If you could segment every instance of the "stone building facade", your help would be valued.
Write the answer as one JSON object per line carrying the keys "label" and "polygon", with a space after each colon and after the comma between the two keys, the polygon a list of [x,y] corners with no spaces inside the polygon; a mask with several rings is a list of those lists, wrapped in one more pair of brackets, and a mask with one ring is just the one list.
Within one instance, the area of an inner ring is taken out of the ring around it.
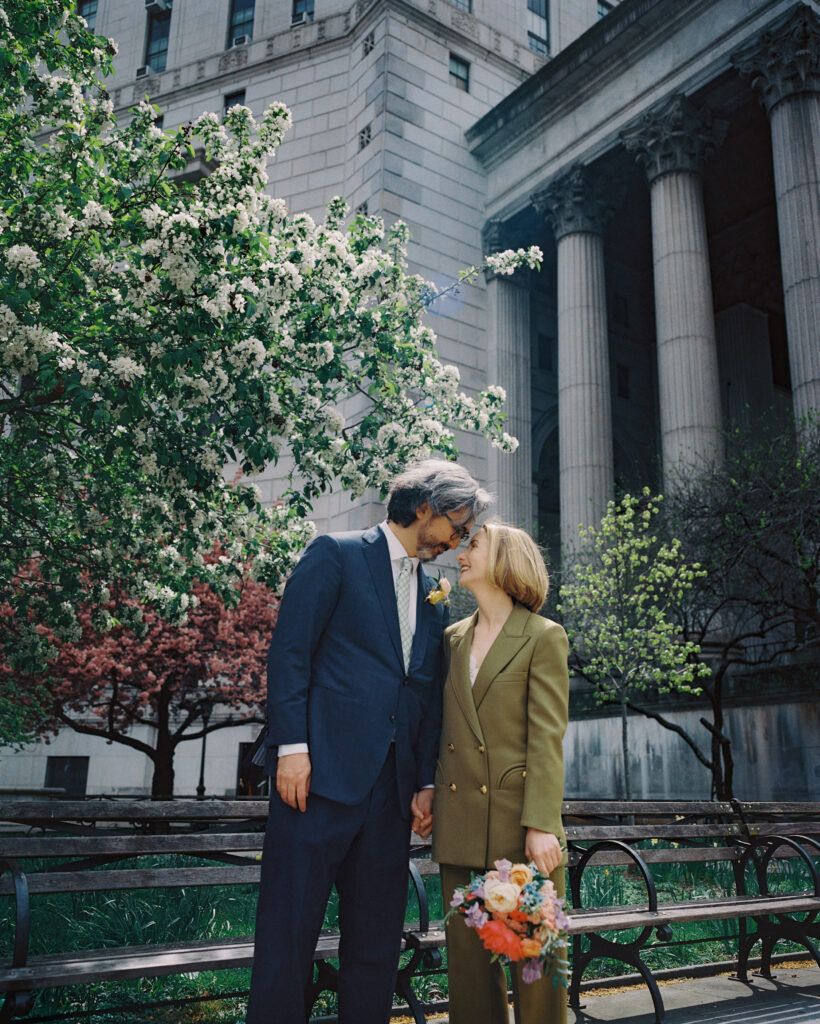
{"label": "stone building facade", "polygon": [[[820,406],[820,0],[253,0],[78,0],[97,31],[120,43],[112,92],[119,117],[146,95],[160,107],[165,128],[242,101],[258,116],[275,99],[289,104],[295,122],[270,169],[272,190],[297,209],[321,218],[326,202],[341,193],[354,209],[408,222],[411,269],[443,285],[489,251],[538,243],[546,254],[540,272],[488,278],[443,301],[430,315],[443,360],[458,365],[467,391],[500,382],[508,391],[509,428],[521,441],[514,456],[500,456],[472,435],[458,438],[464,463],[496,493],[502,515],[534,531],[553,553],[574,545],[578,526],[595,522],[617,486],[673,486],[677,470],[716,455],[721,423],[753,418],[770,408],[802,412]],[[806,779],[799,795],[818,797],[820,750],[808,732],[793,737],[789,777],[770,776],[752,797],[795,795],[794,778]],[[315,510],[319,529],[363,528],[381,516],[371,497],[355,502],[341,492],[324,498]],[[208,790],[231,792],[237,746],[251,738],[251,727],[216,733]],[[108,788],[140,791],[145,767],[122,755],[105,760]],[[45,751],[17,754],[13,777],[0,765],[4,783],[41,784]],[[673,735],[656,730],[646,741],[654,757],[671,765],[686,762]],[[601,791],[570,759],[568,796]],[[586,762],[592,735],[573,722],[567,746]],[[178,768],[181,791],[193,790],[198,750]],[[77,757],[79,737],[63,734],[49,752]],[[643,793],[647,796],[709,793],[705,775],[681,793]],[[274,500],[279,482],[269,473],[260,482],[265,499]],[[617,765],[616,749],[595,753]]]}

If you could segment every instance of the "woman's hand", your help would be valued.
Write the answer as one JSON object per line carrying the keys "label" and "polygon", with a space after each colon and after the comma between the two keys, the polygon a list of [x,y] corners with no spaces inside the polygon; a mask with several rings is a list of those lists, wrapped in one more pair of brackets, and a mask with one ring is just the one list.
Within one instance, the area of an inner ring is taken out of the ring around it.
{"label": "woman's hand", "polygon": [[563,855],[559,841],[554,834],[546,832],[533,828],[528,828],[526,833],[525,850],[527,859],[535,864],[536,868],[544,875],[550,875],[560,863]]}

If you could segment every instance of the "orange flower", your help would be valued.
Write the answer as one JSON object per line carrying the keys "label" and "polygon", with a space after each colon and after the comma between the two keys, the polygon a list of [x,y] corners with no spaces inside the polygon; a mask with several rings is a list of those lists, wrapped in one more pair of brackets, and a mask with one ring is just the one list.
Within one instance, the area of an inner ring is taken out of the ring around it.
{"label": "orange flower", "polygon": [[522,952],[525,958],[534,958],[539,956],[541,952],[541,944],[536,938],[523,938],[521,941]]}
{"label": "orange flower", "polygon": [[485,948],[494,953],[504,955],[511,961],[518,961],[524,958],[521,940],[501,922],[496,920],[490,920],[482,927],[476,930]]}

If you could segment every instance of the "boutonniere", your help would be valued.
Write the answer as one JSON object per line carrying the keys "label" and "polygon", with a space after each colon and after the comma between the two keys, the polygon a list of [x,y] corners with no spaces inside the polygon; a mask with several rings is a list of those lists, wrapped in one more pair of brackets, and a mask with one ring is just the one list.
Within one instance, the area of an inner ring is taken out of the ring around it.
{"label": "boutonniere", "polygon": [[449,596],[451,589],[451,585],[447,577],[441,576],[428,594],[425,600],[433,605],[441,603],[449,606]]}

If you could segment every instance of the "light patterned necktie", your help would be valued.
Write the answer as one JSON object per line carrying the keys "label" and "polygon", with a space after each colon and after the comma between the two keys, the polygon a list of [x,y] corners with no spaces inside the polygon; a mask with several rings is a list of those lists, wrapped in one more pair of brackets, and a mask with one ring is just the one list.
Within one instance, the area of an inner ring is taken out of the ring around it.
{"label": "light patterned necktie", "polygon": [[412,561],[408,556],[401,559],[401,566],[396,585],[396,594],[400,632],[405,671],[408,670],[413,638],[409,621],[410,599],[410,583],[413,566]]}

